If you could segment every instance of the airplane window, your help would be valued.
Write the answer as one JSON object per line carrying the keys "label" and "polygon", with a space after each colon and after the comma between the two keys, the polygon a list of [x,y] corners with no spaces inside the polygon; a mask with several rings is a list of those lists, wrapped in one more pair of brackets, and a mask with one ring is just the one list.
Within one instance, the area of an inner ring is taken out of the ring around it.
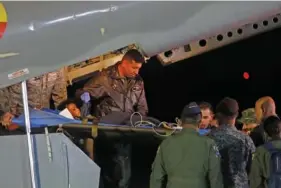
{"label": "airplane window", "polygon": [[238,34],[242,34],[243,32],[243,31],[240,27],[237,31]]}
{"label": "airplane window", "polygon": [[232,37],[233,35],[233,33],[232,32],[228,32],[227,35],[228,37]]}
{"label": "airplane window", "polygon": [[266,21],[263,21],[263,25],[266,26],[268,25],[268,21],[264,20]]}
{"label": "airplane window", "polygon": [[258,29],[258,24],[253,24],[253,28],[256,29]]}
{"label": "airplane window", "polygon": [[164,51],[164,56],[167,57],[167,58],[172,56],[173,52],[170,50],[165,52]]}
{"label": "airplane window", "polygon": [[217,40],[220,41],[224,40],[223,39],[223,34],[222,36],[221,34],[217,36]]}
{"label": "airplane window", "polygon": [[199,45],[202,47],[206,46],[207,42],[205,39],[203,39],[199,41]]}

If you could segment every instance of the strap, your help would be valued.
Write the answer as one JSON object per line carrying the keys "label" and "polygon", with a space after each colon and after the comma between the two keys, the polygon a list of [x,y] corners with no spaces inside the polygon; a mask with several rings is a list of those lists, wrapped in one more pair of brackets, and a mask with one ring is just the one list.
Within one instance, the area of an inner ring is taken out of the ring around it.
{"label": "strap", "polygon": [[275,188],[279,187],[280,179],[280,163],[281,149],[276,148],[274,147],[272,142],[267,142],[264,146],[270,153],[271,157],[270,164],[270,174],[269,179],[267,183],[269,188]]}
{"label": "strap", "polygon": [[272,142],[268,142],[264,144],[264,146],[271,154],[271,155],[278,152],[281,152],[281,149],[278,149],[273,146]]}
{"label": "strap", "polygon": [[274,150],[274,146],[273,146],[272,142],[269,142],[265,143],[264,147],[270,152]]}

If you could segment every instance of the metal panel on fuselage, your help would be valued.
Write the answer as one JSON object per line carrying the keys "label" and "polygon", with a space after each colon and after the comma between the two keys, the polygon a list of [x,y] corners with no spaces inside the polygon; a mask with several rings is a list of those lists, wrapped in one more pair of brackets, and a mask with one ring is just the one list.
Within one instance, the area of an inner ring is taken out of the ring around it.
{"label": "metal panel on fuselage", "polygon": [[[83,188],[98,188],[99,182],[100,168],[87,156],[77,147],[63,134],[55,133],[57,134],[49,134],[51,149],[51,156],[48,152],[48,148],[45,134],[39,134],[33,135],[34,143],[36,178],[40,184],[40,188],[62,187]],[[0,154],[0,163],[1,167],[0,174],[0,186],[7,188],[31,188],[30,166],[29,166],[27,141],[25,135],[20,135],[16,136],[0,136],[0,147],[4,149]],[[52,160],[50,161],[50,156]]]}
{"label": "metal panel on fuselage", "polygon": [[118,48],[134,43],[138,44],[145,53],[150,56],[190,42],[215,33],[222,30],[247,23],[251,20],[259,19],[264,16],[279,13],[281,2],[194,2],[190,1],[182,2],[105,2],[3,2],[7,15],[7,28],[0,41],[0,87],[4,87],[42,74],[47,72],[56,70],[65,65],[69,65],[80,62]]}

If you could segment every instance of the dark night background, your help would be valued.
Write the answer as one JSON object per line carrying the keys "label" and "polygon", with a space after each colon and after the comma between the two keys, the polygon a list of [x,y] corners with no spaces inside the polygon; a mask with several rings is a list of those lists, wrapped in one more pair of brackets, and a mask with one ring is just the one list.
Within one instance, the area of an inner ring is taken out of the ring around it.
{"label": "dark night background", "polygon": [[[178,62],[169,66],[163,67],[157,59],[153,57],[149,61],[142,69],[141,74],[144,80],[150,115],[157,117],[162,120],[166,120],[173,121],[175,117],[179,115],[184,105],[192,101],[207,101],[211,103],[215,106],[223,97],[227,96],[235,98],[239,102],[241,110],[250,107],[254,107],[255,101],[260,97],[266,95],[270,95],[276,100],[277,106],[281,106],[281,100],[278,99],[281,92],[279,86],[279,78],[281,75],[280,62],[281,64],[281,52],[280,48],[281,36],[281,29],[277,29],[224,47]],[[244,70],[250,74],[250,79],[244,81],[243,74]]]}
{"label": "dark night background", "polygon": [[[253,37],[197,56],[176,63],[165,67],[164,68],[154,56],[143,67],[140,73],[144,80],[147,99],[149,107],[149,115],[165,121],[174,121],[175,117],[179,116],[182,109],[188,102],[195,101],[207,101],[215,106],[223,97],[228,96],[234,98],[239,102],[241,110],[252,107],[254,107],[255,101],[262,96],[269,95],[273,97],[277,104],[277,110],[280,114],[281,104],[279,82],[279,78],[281,74],[280,64],[281,60],[280,41],[281,43],[281,28],[276,30],[262,34]],[[146,143],[144,140],[143,144],[134,147],[133,156],[133,169],[134,188],[138,187],[147,188],[151,164],[154,158],[157,146],[156,144]],[[249,80],[244,80],[243,76],[243,72],[248,72],[250,76]]]}

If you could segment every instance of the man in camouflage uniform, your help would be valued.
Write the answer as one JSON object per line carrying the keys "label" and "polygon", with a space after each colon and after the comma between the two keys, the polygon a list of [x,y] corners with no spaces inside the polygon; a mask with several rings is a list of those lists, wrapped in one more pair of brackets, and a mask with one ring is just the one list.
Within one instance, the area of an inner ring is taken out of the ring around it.
{"label": "man in camouflage uniform", "polygon": [[237,121],[243,124],[242,131],[248,134],[250,134],[250,133],[257,125],[257,120],[255,112],[255,109],[253,108],[249,108],[243,111],[242,112],[242,117]]}
{"label": "man in camouflage uniform", "polygon": [[[51,72],[38,77],[32,78],[27,81],[27,90],[29,106],[33,108],[39,108],[37,109],[46,108],[50,108],[50,100],[53,100],[56,108],[62,101],[67,100],[67,85],[64,73],[64,69],[55,72]],[[21,84],[20,83],[1,89],[0,92],[0,110],[6,112],[10,112],[15,115],[20,115],[23,111],[23,102],[22,97]]]}
{"label": "man in camouflage uniform", "polygon": [[221,164],[220,155],[215,143],[215,142],[206,136],[200,136],[198,132],[198,127],[201,120],[201,110],[195,102],[192,102],[183,109],[181,116],[183,130],[179,133],[171,136],[164,140],[159,147],[152,167],[152,171],[150,179],[150,188],[160,188],[164,187],[171,188],[223,188],[223,183],[221,171]]}
{"label": "man in camouflage uniform", "polygon": [[[105,116],[113,112],[122,112],[130,114],[137,111],[144,116],[148,113],[148,109],[145,95],[143,79],[138,75],[140,69],[145,61],[144,58],[138,50],[132,49],[125,53],[121,61],[114,65],[100,72],[97,72],[95,76],[86,83],[82,90],[78,91],[77,95],[83,99],[85,94],[90,94],[91,98],[95,100],[97,104],[95,115],[99,117]],[[131,174],[131,145],[127,143],[119,142],[114,144],[114,150],[116,151],[116,155],[107,160],[101,156],[102,176],[105,188],[115,187],[122,188],[126,188],[129,186]],[[107,168],[108,164],[112,164]]]}

